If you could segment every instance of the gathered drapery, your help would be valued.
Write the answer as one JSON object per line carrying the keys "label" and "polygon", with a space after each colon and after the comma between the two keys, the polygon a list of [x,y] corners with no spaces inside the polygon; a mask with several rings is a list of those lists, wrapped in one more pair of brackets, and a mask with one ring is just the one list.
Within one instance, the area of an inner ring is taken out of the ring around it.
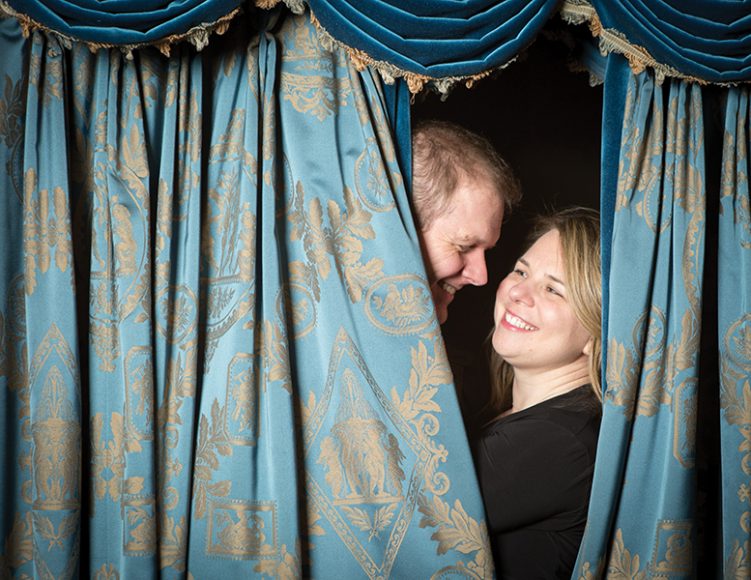
{"label": "gathered drapery", "polygon": [[99,2],[95,0],[3,0],[25,26],[42,28],[55,33],[67,40],[85,41],[95,46],[143,46],[149,44],[165,45],[186,37],[191,38],[199,46],[205,46],[209,31],[236,14],[243,0],[136,0]]}
{"label": "gathered drapery", "polygon": [[[413,92],[419,91],[428,82],[445,91],[456,79],[469,81],[508,64],[531,43],[557,9],[558,0],[473,0],[459,3],[449,0],[407,3],[393,0],[285,0],[296,13],[308,5],[323,37],[345,47],[359,68],[370,65],[378,69],[389,83],[398,77],[406,77]],[[40,26],[60,34],[63,38],[85,41],[94,47],[105,46],[136,47],[154,43],[168,55],[171,43],[186,38],[201,48],[208,43],[210,32],[224,32],[226,21],[242,10],[254,11],[277,5],[281,0],[246,2],[242,0],[179,1],[175,0],[140,0],[140,11],[136,12],[130,3],[109,2],[105,3],[64,0],[6,0],[13,13],[28,27]]]}
{"label": "gathered drapery", "polygon": [[[622,58],[610,65],[605,80],[624,87],[619,163],[604,170],[617,175],[612,224],[609,247],[607,358],[603,417],[587,527],[577,565],[578,576],[626,573],[630,577],[654,572],[688,578],[694,574],[696,521],[695,461],[698,369],[704,248],[705,198],[704,139],[701,89],[695,84],[673,79],[658,87],[651,71],[634,76]],[[611,112],[608,105],[619,105],[613,98],[606,101],[605,117]]]}
{"label": "gathered drapery", "polygon": [[58,34],[64,39],[85,41],[94,47],[108,46],[137,47],[153,43],[166,53],[175,42],[188,39],[201,49],[209,43],[211,33],[225,31],[228,21],[244,10],[268,9],[283,2],[298,13],[307,5],[327,37],[343,45],[358,66],[374,65],[389,82],[396,77],[406,77],[415,93],[428,83],[445,91],[457,80],[472,81],[508,64],[535,39],[549,19],[558,11],[575,24],[589,19],[593,34],[600,37],[602,50],[626,55],[636,72],[652,66],[662,76],[678,76],[709,83],[734,83],[751,79],[751,13],[746,2],[728,2],[724,0],[701,0],[687,3],[677,0],[483,0],[436,0],[413,2],[394,0],[141,0],[136,2],[73,0],[4,0],[6,7],[28,28],[40,27]]}
{"label": "gathered drapery", "polygon": [[718,344],[720,356],[720,402],[722,418],[720,422],[722,502],[722,554],[726,577],[751,573],[751,410],[751,196],[748,179],[751,168],[749,164],[750,126],[749,93],[747,88],[729,89],[726,99],[725,123],[720,191],[720,223],[718,239],[718,300],[721,306],[718,316]]}
{"label": "gathered drapery", "polygon": [[422,262],[387,110],[391,106],[374,71],[357,72],[343,50],[323,50],[308,17],[276,10],[238,24],[202,53],[181,44],[168,59],[154,48],[134,51],[130,59],[118,50],[91,52],[82,44],[65,50],[55,37],[38,32],[23,40],[16,20],[1,20],[0,53],[20,56],[2,60],[0,110],[3,203],[0,263],[3,443],[0,447],[0,571],[11,577],[291,577],[424,577],[457,574],[479,578],[493,574],[481,502]]}
{"label": "gathered drapery", "polygon": [[655,61],[684,75],[710,82],[736,82],[751,79],[751,12],[746,2],[727,2],[723,0],[699,0],[688,3],[678,0],[590,0],[603,29],[614,31],[629,43],[647,51]]}

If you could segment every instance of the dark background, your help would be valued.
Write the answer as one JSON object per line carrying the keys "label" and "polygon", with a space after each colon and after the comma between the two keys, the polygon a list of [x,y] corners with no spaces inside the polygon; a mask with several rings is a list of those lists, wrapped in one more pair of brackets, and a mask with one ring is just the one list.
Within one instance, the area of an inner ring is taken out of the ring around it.
{"label": "dark background", "polygon": [[562,42],[540,35],[532,46],[517,60],[491,77],[477,81],[471,90],[459,85],[443,101],[438,94],[425,92],[416,97],[412,109],[413,123],[426,118],[438,118],[458,123],[488,138],[512,167],[521,181],[523,193],[522,203],[505,219],[498,245],[487,254],[488,284],[483,287],[465,287],[456,297],[449,309],[449,318],[442,328],[469,429],[475,423],[473,415],[483,406],[487,391],[487,372],[482,351],[484,341],[493,326],[492,314],[495,292],[500,281],[512,267],[521,250],[531,217],[539,213],[574,205],[599,208],[600,145],[602,102],[602,86],[591,87],[588,72],[572,72],[569,50]]}

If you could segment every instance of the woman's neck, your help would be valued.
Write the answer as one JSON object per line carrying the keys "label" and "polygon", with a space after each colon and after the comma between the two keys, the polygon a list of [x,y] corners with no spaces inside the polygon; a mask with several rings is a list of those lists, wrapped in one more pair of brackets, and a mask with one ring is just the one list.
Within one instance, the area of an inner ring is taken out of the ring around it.
{"label": "woman's neck", "polygon": [[512,389],[512,397],[513,405],[505,414],[515,413],[557,396],[567,393],[590,382],[586,357],[566,367],[553,370],[540,371],[536,370],[514,369],[514,381]]}

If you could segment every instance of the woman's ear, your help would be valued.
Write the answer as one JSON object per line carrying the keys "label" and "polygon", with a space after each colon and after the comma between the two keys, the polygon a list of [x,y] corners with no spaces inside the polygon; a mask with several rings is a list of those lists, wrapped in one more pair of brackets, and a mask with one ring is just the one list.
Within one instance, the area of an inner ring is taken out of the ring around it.
{"label": "woman's ear", "polygon": [[591,336],[584,346],[582,352],[587,356],[591,356],[592,354],[594,340]]}

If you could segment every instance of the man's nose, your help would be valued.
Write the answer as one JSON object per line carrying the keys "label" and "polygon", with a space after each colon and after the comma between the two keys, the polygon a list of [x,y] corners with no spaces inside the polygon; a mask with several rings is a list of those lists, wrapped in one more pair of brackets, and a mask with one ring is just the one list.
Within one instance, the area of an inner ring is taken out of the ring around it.
{"label": "man's nose", "polygon": [[468,279],[469,283],[475,286],[482,286],[486,284],[488,279],[487,270],[484,252],[478,250],[467,255],[467,261],[464,270],[464,276]]}

